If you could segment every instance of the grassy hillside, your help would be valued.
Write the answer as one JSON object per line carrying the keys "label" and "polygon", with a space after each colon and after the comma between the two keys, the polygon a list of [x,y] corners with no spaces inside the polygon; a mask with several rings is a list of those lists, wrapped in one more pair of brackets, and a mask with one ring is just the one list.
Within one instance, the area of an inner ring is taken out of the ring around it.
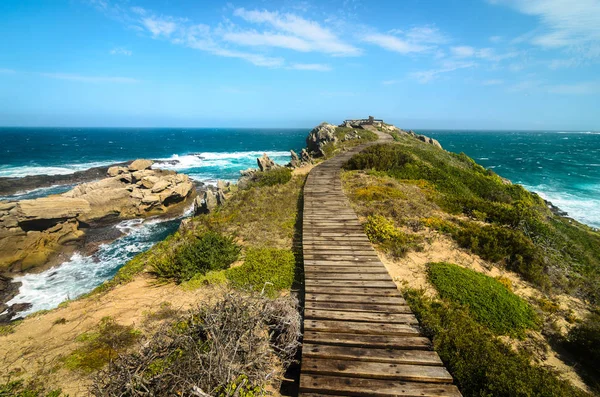
{"label": "grassy hillside", "polygon": [[[536,364],[544,355],[536,352],[538,331],[543,335],[543,350],[551,347],[560,351],[592,388],[597,388],[598,376],[596,346],[600,345],[596,311],[600,302],[600,232],[573,220],[554,214],[540,197],[480,166],[466,155],[447,152],[406,135],[395,135],[395,143],[374,145],[349,160],[345,166],[344,185],[355,209],[364,220],[365,231],[373,243],[402,269],[405,255],[419,255],[438,235],[450,240],[487,268],[511,272],[534,292],[523,298],[513,294],[510,280],[493,278],[449,263],[431,263],[423,269],[423,278],[436,295],[409,288],[406,293],[411,306],[433,339],[439,353],[457,381],[464,395],[473,396],[487,395],[502,396],[523,395],[564,396],[585,394],[547,369]],[[576,316],[572,309],[556,303],[556,296],[569,297],[586,303],[589,316]]]}

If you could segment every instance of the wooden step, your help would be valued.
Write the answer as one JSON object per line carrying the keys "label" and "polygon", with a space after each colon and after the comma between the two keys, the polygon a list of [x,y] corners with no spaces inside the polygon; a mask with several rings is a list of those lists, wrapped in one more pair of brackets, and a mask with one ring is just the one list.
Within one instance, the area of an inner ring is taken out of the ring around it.
{"label": "wooden step", "polygon": [[365,397],[369,396],[382,397],[458,397],[462,396],[455,385],[434,384],[388,380],[356,378],[307,374],[300,377],[300,396],[308,396],[304,393],[323,393],[329,395],[339,395]]}

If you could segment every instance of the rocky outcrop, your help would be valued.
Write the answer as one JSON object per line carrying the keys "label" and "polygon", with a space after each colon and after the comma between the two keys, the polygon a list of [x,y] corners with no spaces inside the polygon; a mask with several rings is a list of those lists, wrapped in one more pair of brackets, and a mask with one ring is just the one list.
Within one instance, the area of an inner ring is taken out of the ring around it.
{"label": "rocky outcrop", "polygon": [[73,252],[82,245],[85,237],[85,229],[91,224],[113,220],[141,217],[165,213],[195,193],[194,186],[188,176],[171,171],[151,170],[152,160],[136,160],[127,167],[121,166],[110,167],[107,171],[108,177],[95,182],[84,183],[63,194],[30,200],[0,203],[0,271],[5,270],[20,272],[49,263]]}
{"label": "rocky outcrop", "polygon": [[324,122],[310,131],[309,135],[306,139],[307,149],[308,154],[314,157],[323,157],[325,154],[323,148],[326,144],[331,143],[335,144],[337,142],[337,138],[335,133],[337,126]]}
{"label": "rocky outcrop", "polygon": [[197,215],[209,213],[213,211],[219,206],[224,204],[226,200],[226,193],[230,193],[230,183],[219,180],[218,179],[216,188],[209,187],[198,196],[196,198],[194,202],[194,213]]}
{"label": "rocky outcrop", "polygon": [[428,137],[424,135],[417,135],[417,139],[418,139],[426,143],[431,144],[441,149],[442,149],[442,147],[440,143],[436,140],[432,138]]}
{"label": "rocky outcrop", "polygon": [[263,153],[263,157],[257,158],[257,164],[260,171],[268,171],[275,168],[280,168],[281,166],[277,164],[271,159],[268,157],[266,153]]}

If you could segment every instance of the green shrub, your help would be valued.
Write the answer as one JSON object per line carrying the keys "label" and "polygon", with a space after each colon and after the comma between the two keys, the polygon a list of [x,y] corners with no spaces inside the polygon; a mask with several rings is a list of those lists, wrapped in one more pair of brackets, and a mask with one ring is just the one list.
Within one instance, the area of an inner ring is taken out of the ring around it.
{"label": "green shrub", "polygon": [[59,397],[64,395],[60,389],[48,390],[44,385],[34,381],[30,381],[26,383],[22,380],[16,380],[14,381],[10,381],[4,384],[0,384],[0,396],[5,397]]}
{"label": "green shrub", "polygon": [[581,323],[571,329],[567,337],[567,341],[566,346],[569,351],[573,353],[586,372],[585,376],[596,390],[600,391],[600,317],[600,313],[592,313]]}
{"label": "green shrub", "polygon": [[269,248],[252,248],[247,251],[243,265],[226,270],[226,277],[234,286],[243,288],[249,287],[255,290],[259,291],[263,290],[270,294],[274,294],[282,289],[290,289],[294,280],[296,260],[292,250],[285,250]]}
{"label": "green shrub", "polygon": [[442,298],[468,307],[475,319],[497,334],[508,334],[521,337],[526,329],[538,328],[539,320],[530,305],[506,288],[502,283],[495,279],[468,269],[450,263],[429,263],[428,268],[428,279],[435,287]]}
{"label": "green shrub", "polygon": [[435,349],[452,375],[463,396],[468,397],[509,397],[516,396],[581,397],[589,395],[561,379],[551,370],[532,364],[531,354],[524,351],[515,352],[512,348],[500,340],[485,326],[475,320],[467,308],[456,304],[434,300],[425,296],[423,291],[406,290],[405,297],[427,335],[432,338]]}
{"label": "green shrub", "polygon": [[461,247],[466,248],[485,259],[494,262],[503,261],[509,269],[521,274],[527,280],[533,282],[542,287],[548,285],[548,276],[544,273],[545,267],[542,261],[543,255],[532,241],[520,231],[496,225],[483,225],[473,222],[460,222],[458,228],[450,233]]}
{"label": "green shrub", "polygon": [[190,280],[195,274],[204,274],[209,271],[226,269],[234,262],[238,259],[241,249],[235,242],[232,237],[227,237],[215,232],[208,231],[179,246],[174,255],[163,262],[154,264],[153,271],[159,278],[168,279],[172,279],[178,282]]}
{"label": "green shrub", "polygon": [[290,169],[285,167],[279,167],[266,171],[258,172],[253,176],[251,181],[248,185],[248,187],[255,187],[272,186],[280,184],[285,184],[290,181],[292,177],[292,173]]}
{"label": "green shrub", "polygon": [[419,248],[416,238],[408,235],[395,227],[394,223],[390,221],[386,218],[380,215],[374,215],[367,218],[367,222],[364,226],[365,232],[370,241],[380,246],[384,251],[397,258],[404,256],[411,248]]}

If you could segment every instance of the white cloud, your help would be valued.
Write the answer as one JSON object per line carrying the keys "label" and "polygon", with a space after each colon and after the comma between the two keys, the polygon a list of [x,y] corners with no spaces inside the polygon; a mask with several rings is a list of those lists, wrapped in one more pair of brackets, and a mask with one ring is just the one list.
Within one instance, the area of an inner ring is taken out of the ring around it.
{"label": "white cloud", "polygon": [[294,63],[288,68],[297,70],[314,71],[321,71],[323,72],[332,70],[330,66],[329,65],[321,64],[308,64],[298,63]]}
{"label": "white cloud", "polygon": [[128,50],[122,47],[117,47],[113,49],[110,52],[111,55],[121,55],[130,56],[132,55],[132,51],[130,50]]}
{"label": "white cloud", "polygon": [[304,40],[294,36],[272,33],[259,33],[255,31],[245,31],[243,32],[228,32],[223,35],[223,39],[226,41],[235,43],[240,45],[251,46],[264,46],[284,48],[302,52],[308,52],[314,49],[311,44]]}
{"label": "white cloud", "polygon": [[123,77],[99,76],[89,76],[77,74],[67,73],[40,73],[42,76],[55,79],[72,81],[88,83],[108,83],[131,84],[138,83],[141,81],[133,78]]}
{"label": "white cloud", "polygon": [[414,27],[409,30],[405,34],[408,40],[417,43],[440,44],[446,44],[449,40],[446,36],[441,33],[438,28],[431,26],[423,26],[421,27]]}
{"label": "white cloud", "polygon": [[172,18],[154,17],[146,17],[141,20],[144,27],[152,33],[154,37],[157,37],[163,35],[168,37],[175,32],[178,27],[176,23]]}
{"label": "white cloud", "polygon": [[549,48],[556,48],[581,45],[588,46],[600,41],[600,1],[595,0],[487,0],[494,4],[505,4],[525,14],[537,17],[543,28],[533,33],[529,39],[534,44]]}
{"label": "white cloud", "polygon": [[381,34],[378,33],[374,34],[369,34],[363,37],[362,40],[369,43],[377,45],[387,50],[400,53],[402,54],[419,53],[429,50],[428,46],[420,45],[400,38],[393,35]]}
{"label": "white cloud", "polygon": [[397,52],[403,54],[408,54],[428,52],[434,52],[439,55],[438,45],[446,43],[449,39],[439,31],[436,27],[427,25],[425,26],[413,27],[408,30],[392,29],[387,34],[375,33],[368,33],[363,35],[362,41],[376,45],[390,51]]}
{"label": "white cloud", "polygon": [[474,67],[478,65],[474,62],[450,61],[443,62],[443,63],[441,68],[422,71],[414,72],[409,75],[412,78],[423,84],[428,83],[438,78],[439,75],[455,71],[461,69],[466,69]]}
{"label": "white cloud", "polygon": [[470,46],[455,46],[450,48],[451,53],[455,56],[460,58],[473,57],[476,53],[476,49]]}
{"label": "white cloud", "polygon": [[[335,34],[330,29],[322,27],[319,23],[301,17],[293,14],[281,14],[276,12],[253,10],[247,10],[243,8],[234,9],[234,15],[254,24],[265,24],[270,26],[278,31],[279,36],[277,42],[281,47],[282,41],[281,33],[285,33],[304,41],[312,51],[318,51],[338,56],[356,56],[362,53],[360,49],[344,42]],[[263,45],[266,45],[266,41],[263,37]],[[293,44],[299,45],[299,40]]]}

